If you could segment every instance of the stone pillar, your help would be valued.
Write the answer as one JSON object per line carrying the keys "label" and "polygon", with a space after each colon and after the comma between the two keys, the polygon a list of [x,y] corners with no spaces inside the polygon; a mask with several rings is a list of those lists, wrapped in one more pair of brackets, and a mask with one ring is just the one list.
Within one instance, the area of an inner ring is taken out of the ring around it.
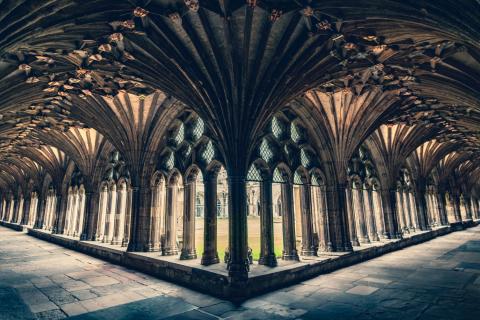
{"label": "stone pillar", "polygon": [[148,251],[148,235],[150,215],[151,195],[151,191],[149,187],[144,186],[136,187],[134,183],[132,188],[131,205],[130,232],[127,251],[141,251],[145,252]]}
{"label": "stone pillar", "polygon": [[460,195],[457,193],[453,193],[452,196],[452,198],[454,214],[456,221],[457,222],[462,222],[461,212],[460,205]]}
{"label": "stone pillar", "polygon": [[1,196],[0,199],[0,220],[3,221],[5,220],[5,204],[3,196]]}
{"label": "stone pillar", "polygon": [[[63,198],[61,193],[57,194],[56,202],[56,206],[52,229],[52,233],[64,233],[65,221],[66,209],[67,205],[68,197],[66,194]],[[74,212],[72,216],[75,218],[78,211],[78,210]]]}
{"label": "stone pillar", "polygon": [[465,198],[464,196],[464,202],[466,214],[466,217],[468,220],[472,220],[473,218],[471,207],[471,202],[470,197],[466,196]]}
{"label": "stone pillar", "polygon": [[299,260],[298,254],[296,248],[295,226],[294,219],[293,190],[293,185],[289,182],[281,185],[281,196],[283,208],[283,242],[284,240],[283,249],[283,260]]}
{"label": "stone pillar", "polygon": [[367,224],[367,228],[369,237],[372,241],[380,241],[379,236],[377,232],[376,223],[375,213],[373,209],[373,191],[370,189],[364,189],[363,191],[364,205],[364,211],[366,215]]}
{"label": "stone pillar", "polygon": [[195,246],[195,202],[196,188],[195,179],[190,177],[186,179],[186,183],[184,185],[184,203],[183,210],[184,208],[183,217],[183,245],[181,251],[180,258],[181,260],[196,259],[197,257]]}
{"label": "stone pillar", "polygon": [[427,202],[425,196],[425,190],[419,188],[417,192],[418,215],[420,219],[420,229],[424,231],[427,230],[431,230],[429,218],[428,220],[428,213]]}
{"label": "stone pillar", "polygon": [[21,220],[21,224],[23,225],[27,225],[28,223],[30,211],[30,207],[31,199],[29,195],[28,197],[24,198],[24,202],[23,205],[24,205],[22,218]]}
{"label": "stone pillar", "polygon": [[176,221],[177,207],[178,187],[176,181],[174,183],[170,182],[168,186],[167,195],[167,203],[166,224],[165,222],[166,228],[165,247],[162,255],[174,255],[178,254],[177,240],[176,229],[177,228]]}
{"label": "stone pillar", "polygon": [[99,200],[99,192],[92,192],[86,189],[85,194],[85,205],[86,211],[84,215],[83,223],[82,232],[80,236],[80,240],[87,240],[91,241],[95,240],[96,236],[96,232],[95,217],[98,216]]}
{"label": "stone pillar", "polygon": [[446,210],[446,204],[445,193],[439,191],[437,194],[437,202],[440,219],[442,225],[447,225],[449,224]]}
{"label": "stone pillar", "polygon": [[407,228],[411,231],[415,232],[415,229],[413,224],[412,211],[410,205],[409,197],[410,193],[408,191],[404,190],[403,193],[403,205],[406,218],[406,222]]}
{"label": "stone pillar", "polygon": [[314,239],[313,226],[312,211],[311,190],[310,185],[302,184],[300,187],[300,198],[301,214],[302,236],[302,242],[301,255],[306,256],[316,256],[315,243]]}
{"label": "stone pillar", "polygon": [[247,205],[246,184],[245,175],[239,175],[234,171],[228,170],[228,175],[229,197],[228,202],[229,224],[229,255],[228,266],[229,276],[237,280],[243,280],[248,277],[249,265],[249,261],[247,255]]}
{"label": "stone pillar", "polygon": [[11,216],[9,220],[9,222],[14,223],[16,223],[16,219],[18,215],[19,209],[19,200],[17,199],[15,200],[14,198],[13,203],[13,210]]}
{"label": "stone pillar", "polygon": [[113,235],[116,221],[115,222],[117,207],[117,190],[116,185],[113,185],[110,189],[109,194],[109,198],[108,209],[106,217],[105,235],[103,241],[101,242],[110,243],[111,243],[113,239]]}
{"label": "stone pillar", "polygon": [[52,207],[52,215],[51,220],[52,222],[51,229],[53,234],[53,228],[56,226],[52,223],[54,222],[57,221],[57,217],[61,214],[62,210],[62,204],[63,206],[62,200],[62,196],[60,193],[55,196],[55,205],[56,206]]}
{"label": "stone pillar", "polygon": [[385,225],[385,221],[381,196],[380,192],[377,190],[373,190],[372,193],[372,209],[374,212],[376,222],[377,232],[381,238],[386,239],[390,238],[388,233],[387,233]]}
{"label": "stone pillar", "polygon": [[330,240],[332,251],[345,252],[353,251],[352,244],[350,240],[349,229],[349,222],[347,209],[346,192],[346,188],[345,184],[339,184],[326,187],[326,195],[328,224]]}
{"label": "stone pillar", "polygon": [[96,228],[96,234],[95,238],[97,241],[101,241],[104,237],[105,225],[106,216],[108,208],[108,186],[104,185],[101,189],[99,197],[99,205],[97,223]]}
{"label": "stone pillar", "polygon": [[219,259],[217,249],[217,174],[209,173],[204,178],[204,225],[204,250],[201,261],[201,265],[209,265],[219,263]]}
{"label": "stone pillar", "polygon": [[357,230],[356,225],[355,227],[356,221],[354,212],[353,199],[353,191],[350,187],[346,191],[346,202],[348,217],[349,230],[351,242],[352,246],[360,246],[360,243],[357,236]]}
{"label": "stone pillar", "polygon": [[479,217],[479,211],[478,200],[476,198],[472,198],[472,207],[473,213],[473,217],[476,221]]}
{"label": "stone pillar", "polygon": [[260,185],[260,199],[261,203],[260,216],[261,234],[260,243],[261,247],[260,252],[259,264],[268,266],[273,267],[277,265],[277,262],[274,250],[274,233],[272,200],[272,182],[271,178],[264,178]]}
{"label": "stone pillar", "polygon": [[125,221],[126,201],[127,203],[126,185],[120,185],[117,191],[116,211],[115,216],[115,223],[113,237],[112,241],[112,245],[121,245],[123,240],[124,227]]}
{"label": "stone pillar", "polygon": [[323,251],[328,252],[332,251],[332,245],[330,241],[329,231],[328,224],[328,218],[326,209],[326,205],[325,192],[322,188],[324,186],[314,187],[314,199],[317,203],[318,214],[316,222],[317,222],[317,226],[319,241],[319,246],[318,250],[317,255],[321,254]]}
{"label": "stone pillar", "polygon": [[40,194],[38,200],[38,206],[36,218],[34,225],[34,229],[41,229],[43,225],[43,222],[45,213],[46,203],[46,199],[44,195],[42,194]]}
{"label": "stone pillar", "polygon": [[360,243],[370,243],[370,239],[369,239],[366,225],[364,207],[361,186],[356,186],[356,188],[352,188],[353,211],[354,211],[356,226],[357,233]]}
{"label": "stone pillar", "polygon": [[152,185],[151,213],[149,243],[149,251],[160,251],[160,232],[161,206],[161,191],[162,193],[161,186],[162,181],[158,184]]}
{"label": "stone pillar", "polygon": [[391,239],[402,238],[402,233],[399,225],[399,221],[396,203],[396,189],[381,189],[380,194],[381,194],[385,225],[385,234],[386,238]]}
{"label": "stone pillar", "polygon": [[418,212],[417,207],[415,202],[415,198],[413,192],[409,192],[408,195],[408,197],[409,209],[411,213],[411,217],[414,229],[420,229],[420,227],[418,217]]}
{"label": "stone pillar", "polygon": [[125,216],[124,233],[121,246],[124,247],[129,245],[130,239],[132,221],[133,199],[133,189],[128,187],[127,188],[127,192],[126,197],[127,195],[126,204],[126,212]]}

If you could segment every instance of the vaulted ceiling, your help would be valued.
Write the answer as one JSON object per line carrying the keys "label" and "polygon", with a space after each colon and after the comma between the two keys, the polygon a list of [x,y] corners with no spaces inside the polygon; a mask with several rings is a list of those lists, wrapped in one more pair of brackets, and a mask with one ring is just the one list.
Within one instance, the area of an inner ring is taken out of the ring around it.
{"label": "vaulted ceiling", "polygon": [[[101,148],[116,149],[128,154],[133,167],[144,161],[160,146],[165,122],[184,108],[192,109],[203,118],[229,169],[246,171],[246,164],[241,155],[252,154],[257,138],[275,113],[288,104],[299,110],[312,109],[310,116],[320,136],[332,150],[334,161],[345,163],[355,150],[372,132],[378,144],[389,137],[383,135],[394,126],[413,126],[396,138],[395,145],[405,143],[412,152],[427,139],[413,139],[406,133],[417,132],[435,140],[436,144],[448,144],[450,152],[456,152],[454,163],[464,173],[475,172],[480,154],[480,2],[473,0],[428,1],[424,0],[246,0],[90,0],[86,3],[78,0],[0,0],[0,162],[9,164],[0,173],[0,186],[7,188],[28,171],[33,175],[39,166],[53,174],[65,165],[58,162],[71,159],[88,174]],[[28,159],[37,166],[17,159]]]}

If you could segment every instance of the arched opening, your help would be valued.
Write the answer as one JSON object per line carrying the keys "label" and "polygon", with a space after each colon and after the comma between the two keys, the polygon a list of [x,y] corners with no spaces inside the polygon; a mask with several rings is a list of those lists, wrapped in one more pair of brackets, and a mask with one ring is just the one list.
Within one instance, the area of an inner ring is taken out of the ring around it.
{"label": "arched opening", "polygon": [[228,199],[229,191],[227,178],[228,178],[227,172],[223,166],[219,170],[217,177],[217,190],[216,194],[217,198],[217,225],[218,223],[217,231],[217,243],[218,255],[226,260],[226,252],[228,252],[229,242],[229,220],[228,203]]}
{"label": "arched opening", "polygon": [[158,251],[163,250],[165,243],[166,200],[167,198],[167,189],[165,177],[160,172],[156,172],[153,177],[151,185],[152,193],[151,213],[150,230],[150,236],[149,251]]}
{"label": "arched opening", "polygon": [[[273,185],[272,189],[279,193],[280,201],[279,216],[281,223],[281,229],[278,223],[274,223],[275,251],[276,255],[279,255],[280,250],[282,252],[281,257],[285,260],[299,260],[296,241],[295,230],[294,212],[293,193],[293,185],[290,179],[290,173],[287,167],[283,165],[278,165],[273,172]],[[278,198],[274,196],[273,199]]]}
{"label": "arched opening", "polygon": [[105,225],[106,218],[108,205],[109,193],[108,183],[105,180],[100,186],[99,205],[97,225],[96,238],[97,241],[101,241],[104,237]]}
{"label": "arched opening", "polygon": [[167,210],[165,222],[165,244],[163,252],[164,255],[177,255],[182,246],[183,238],[182,240],[183,224],[183,208],[184,204],[183,197],[183,178],[177,170],[173,171],[168,180],[167,197]]}
{"label": "arched opening", "polygon": [[326,200],[325,185],[323,177],[317,169],[313,169],[311,176],[311,190],[312,206],[312,210],[314,233],[316,240],[316,244],[317,252],[327,252],[332,250],[331,245],[329,232],[328,225],[328,220]]}
{"label": "arched opening", "polygon": [[127,213],[128,195],[128,185],[126,179],[121,179],[116,187],[116,208],[114,218],[113,235],[112,239],[111,244],[116,245],[120,245],[124,244],[125,234],[125,226]]}
{"label": "arched opening", "polygon": [[252,254],[252,259],[256,261],[259,260],[261,251],[261,221],[260,216],[261,206],[260,202],[261,192],[261,184],[263,180],[260,172],[254,164],[252,164],[248,172],[247,177],[246,189],[247,197],[247,231],[248,233],[247,242]]}

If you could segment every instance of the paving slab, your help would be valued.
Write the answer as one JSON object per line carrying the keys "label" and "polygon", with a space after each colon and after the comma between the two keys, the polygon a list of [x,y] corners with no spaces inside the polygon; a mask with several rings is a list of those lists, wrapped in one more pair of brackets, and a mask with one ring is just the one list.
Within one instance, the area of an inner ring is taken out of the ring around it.
{"label": "paving slab", "polygon": [[207,295],[119,266],[82,254],[0,227],[0,315],[1,320],[20,319],[120,319],[330,319],[479,319],[480,276],[478,272],[480,267],[480,226],[446,235],[425,243],[387,254],[375,259],[310,279],[298,284],[250,299],[239,305]]}

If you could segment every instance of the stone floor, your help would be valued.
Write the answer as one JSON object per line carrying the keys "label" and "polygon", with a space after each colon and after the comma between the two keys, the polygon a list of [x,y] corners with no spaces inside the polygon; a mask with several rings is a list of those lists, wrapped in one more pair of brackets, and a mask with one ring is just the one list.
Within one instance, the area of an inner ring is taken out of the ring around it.
{"label": "stone floor", "polygon": [[325,319],[480,319],[480,226],[463,231],[454,233],[325,275],[320,276],[296,285],[248,300],[239,306],[118,266],[55,245],[0,226],[0,319],[61,319],[70,316],[75,319]]}

